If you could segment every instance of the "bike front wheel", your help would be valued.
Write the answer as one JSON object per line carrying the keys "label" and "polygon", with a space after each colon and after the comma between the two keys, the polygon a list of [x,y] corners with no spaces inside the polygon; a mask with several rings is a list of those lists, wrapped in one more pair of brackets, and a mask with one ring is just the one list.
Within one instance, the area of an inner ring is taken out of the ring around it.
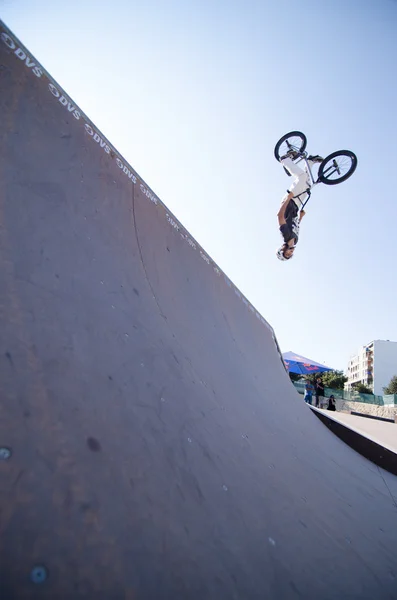
{"label": "bike front wheel", "polygon": [[329,155],[324,159],[320,165],[318,173],[318,181],[328,185],[333,185],[338,184],[348,179],[354,172],[357,166],[357,158],[355,154],[348,150],[340,150]]}
{"label": "bike front wheel", "polygon": [[301,132],[297,131],[293,131],[284,135],[277,143],[274,150],[275,157],[278,162],[280,157],[285,155],[290,150],[300,153],[304,151],[306,147],[307,143],[307,139],[305,135]]}

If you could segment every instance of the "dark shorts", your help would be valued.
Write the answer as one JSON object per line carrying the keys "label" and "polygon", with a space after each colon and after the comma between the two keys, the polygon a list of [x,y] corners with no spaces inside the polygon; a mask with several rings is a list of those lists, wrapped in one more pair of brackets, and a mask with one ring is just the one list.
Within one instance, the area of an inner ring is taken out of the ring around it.
{"label": "dark shorts", "polygon": [[283,237],[284,242],[287,243],[292,239],[294,239],[294,244],[296,245],[298,241],[299,226],[299,222],[298,207],[292,198],[288,204],[285,211],[285,216],[284,216],[286,223],[280,226],[280,231]]}

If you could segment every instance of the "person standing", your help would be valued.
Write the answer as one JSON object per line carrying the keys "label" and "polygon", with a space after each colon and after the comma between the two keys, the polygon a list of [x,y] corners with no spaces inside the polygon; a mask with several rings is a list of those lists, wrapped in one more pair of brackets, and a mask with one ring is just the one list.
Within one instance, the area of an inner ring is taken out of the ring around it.
{"label": "person standing", "polygon": [[324,386],[321,379],[322,378],[318,378],[316,382],[315,388],[316,396],[316,407],[321,407],[322,404],[324,399]]}
{"label": "person standing", "polygon": [[313,384],[308,380],[307,380],[305,384],[305,388],[304,397],[305,402],[311,405],[312,405],[312,399],[314,390],[315,392]]}

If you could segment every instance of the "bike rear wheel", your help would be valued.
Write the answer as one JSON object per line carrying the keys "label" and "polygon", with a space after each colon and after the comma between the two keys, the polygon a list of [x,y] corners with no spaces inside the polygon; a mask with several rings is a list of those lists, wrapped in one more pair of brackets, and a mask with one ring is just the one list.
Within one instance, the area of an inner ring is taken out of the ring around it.
{"label": "bike rear wheel", "polygon": [[284,135],[277,143],[274,150],[275,157],[278,162],[280,157],[285,155],[289,150],[293,150],[299,153],[303,152],[306,148],[307,142],[306,136],[301,132],[297,131],[293,131]]}
{"label": "bike rear wheel", "polygon": [[355,154],[348,150],[341,150],[332,153],[326,157],[320,165],[318,173],[318,181],[328,185],[333,185],[338,184],[348,179],[354,172],[357,166],[357,158]]}

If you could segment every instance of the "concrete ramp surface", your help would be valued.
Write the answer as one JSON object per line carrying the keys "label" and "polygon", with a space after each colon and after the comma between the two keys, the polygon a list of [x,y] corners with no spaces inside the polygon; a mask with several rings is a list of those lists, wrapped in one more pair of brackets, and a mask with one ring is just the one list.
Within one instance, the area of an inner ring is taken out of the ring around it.
{"label": "concrete ramp surface", "polygon": [[397,598],[396,562],[397,540],[396,478],[360,456],[331,433],[299,399],[285,372],[272,328],[262,318],[141,178],[9,30],[1,23],[0,56],[0,344],[0,596],[2,600],[33,598],[57,600],[87,598],[99,600],[363,599]]}

